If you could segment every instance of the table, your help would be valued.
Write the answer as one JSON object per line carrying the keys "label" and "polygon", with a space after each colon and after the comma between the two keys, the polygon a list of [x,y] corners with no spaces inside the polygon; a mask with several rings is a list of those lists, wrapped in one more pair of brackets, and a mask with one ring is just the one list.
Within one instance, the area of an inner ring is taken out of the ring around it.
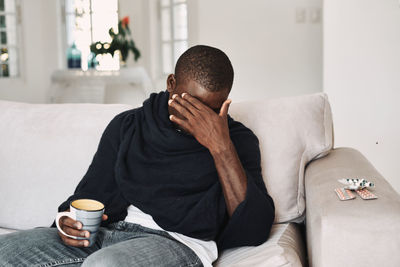
{"label": "table", "polygon": [[123,103],[137,106],[153,92],[152,87],[152,82],[144,67],[139,67],[122,68],[116,71],[105,71],[89,70],[85,71],[79,70],[58,70],[53,73],[51,77],[51,90],[50,103]]}

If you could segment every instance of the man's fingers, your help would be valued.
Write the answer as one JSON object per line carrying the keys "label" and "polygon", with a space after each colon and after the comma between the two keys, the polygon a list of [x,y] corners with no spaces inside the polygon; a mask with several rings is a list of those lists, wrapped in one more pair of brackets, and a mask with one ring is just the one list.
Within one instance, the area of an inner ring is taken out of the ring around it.
{"label": "man's fingers", "polygon": [[178,116],[170,115],[169,117],[171,121],[172,121],[179,125],[187,131],[187,127],[188,129],[187,124],[188,122],[185,120],[183,120],[177,117]]}
{"label": "man's fingers", "polygon": [[183,98],[183,95],[187,95],[188,94],[184,93],[183,92],[182,97],[178,95],[175,96],[174,94],[173,98],[174,96],[173,100],[178,102],[183,106],[187,108],[190,112],[190,113],[194,115],[198,115],[199,111],[190,101],[190,100]]}
{"label": "man's fingers", "polygon": [[189,118],[194,115],[185,107],[177,101],[172,99],[171,98],[168,102],[169,105],[175,109],[182,115],[186,118]]}
{"label": "man's fingers", "polygon": [[62,216],[60,219],[60,221],[61,225],[65,225],[72,228],[77,229],[81,229],[82,227],[82,223],[72,219],[72,218],[66,216]]}
{"label": "man's fingers", "polygon": [[61,229],[67,234],[73,236],[80,237],[84,237],[89,238],[90,234],[89,231],[79,230],[77,230],[73,228],[66,226],[65,226]]}
{"label": "man's fingers", "polygon": [[67,245],[77,247],[87,247],[89,245],[89,241],[87,240],[78,240],[70,238],[65,236],[60,233],[59,234],[63,242]]}
{"label": "man's fingers", "polygon": [[203,109],[204,107],[208,107],[199,100],[196,98],[187,93],[183,93],[182,96],[182,98],[188,100],[193,106],[199,110]]}
{"label": "man's fingers", "polygon": [[227,116],[228,110],[230,105],[232,101],[231,99],[226,99],[221,108],[220,113],[219,115],[225,117],[223,116]]}

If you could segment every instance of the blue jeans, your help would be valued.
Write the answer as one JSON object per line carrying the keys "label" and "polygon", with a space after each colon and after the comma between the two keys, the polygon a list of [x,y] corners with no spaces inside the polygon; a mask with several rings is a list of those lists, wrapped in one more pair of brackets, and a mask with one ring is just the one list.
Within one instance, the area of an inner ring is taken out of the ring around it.
{"label": "blue jeans", "polygon": [[105,227],[100,227],[96,242],[92,247],[82,248],[72,247],[64,244],[58,234],[56,228],[37,228],[8,234],[4,235],[0,235],[0,266],[57,266],[61,265],[76,266],[144,266],[148,267],[155,266],[169,266],[173,267],[178,266],[203,266],[202,262],[194,252],[184,244],[175,239],[166,232],[152,229],[136,224],[121,221]]}

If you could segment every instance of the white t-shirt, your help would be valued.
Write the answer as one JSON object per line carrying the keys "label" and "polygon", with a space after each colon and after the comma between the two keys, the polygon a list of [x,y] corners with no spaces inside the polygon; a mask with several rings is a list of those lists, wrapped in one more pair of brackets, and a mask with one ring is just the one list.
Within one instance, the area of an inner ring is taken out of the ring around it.
{"label": "white t-shirt", "polygon": [[[179,233],[166,231],[173,237],[193,250],[200,259],[205,267],[212,267],[212,262],[218,258],[218,251],[217,246],[215,241],[206,241],[199,239],[193,238]],[[139,224],[145,227],[164,231],[153,219],[151,215],[145,213],[138,208],[133,205],[130,205],[127,210],[128,214],[125,219],[126,222],[132,223]]]}

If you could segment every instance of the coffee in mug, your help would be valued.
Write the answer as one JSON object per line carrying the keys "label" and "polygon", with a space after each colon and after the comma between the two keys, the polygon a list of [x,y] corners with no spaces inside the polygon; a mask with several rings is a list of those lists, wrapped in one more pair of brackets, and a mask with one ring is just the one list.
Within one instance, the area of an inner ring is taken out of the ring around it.
{"label": "coffee in mug", "polygon": [[[89,246],[92,246],[95,242],[98,230],[100,226],[105,207],[101,202],[95,200],[89,199],[80,199],[70,202],[70,212],[59,212],[56,217],[56,225],[59,231],[64,235],[70,237],[74,239],[89,239]],[[67,216],[77,221],[81,222],[83,226],[80,230],[86,230],[90,232],[90,238],[72,236],[67,234],[63,231],[59,225],[59,219],[64,216]]]}

